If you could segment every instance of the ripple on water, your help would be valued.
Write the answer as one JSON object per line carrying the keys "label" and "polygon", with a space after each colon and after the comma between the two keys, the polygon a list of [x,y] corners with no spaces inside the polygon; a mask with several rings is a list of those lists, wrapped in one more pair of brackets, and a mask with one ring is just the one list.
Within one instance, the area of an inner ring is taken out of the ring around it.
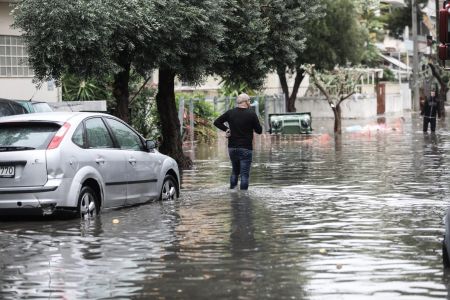
{"label": "ripple on water", "polygon": [[433,137],[420,132],[420,121],[412,117],[402,121],[386,118],[386,127],[403,124],[397,131],[390,130],[344,134],[341,139],[320,133],[307,137],[264,137],[256,141],[249,192],[227,189],[230,165],[223,145],[197,149],[195,169],[183,171],[182,196],[178,201],[157,202],[125,209],[104,211],[101,216],[92,222],[45,220],[0,223],[0,299],[159,299],[421,299],[446,298],[450,281],[441,266],[440,242],[443,232],[442,218],[448,205],[447,195],[449,176],[447,170],[450,135],[442,129]]}

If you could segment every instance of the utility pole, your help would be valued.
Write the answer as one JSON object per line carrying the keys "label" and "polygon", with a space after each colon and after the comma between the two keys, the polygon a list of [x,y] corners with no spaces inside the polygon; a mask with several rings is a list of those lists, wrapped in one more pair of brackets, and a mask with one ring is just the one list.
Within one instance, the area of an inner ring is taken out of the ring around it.
{"label": "utility pole", "polygon": [[[435,39],[438,46],[439,43],[439,11],[441,6],[440,2],[442,1],[438,0],[435,0],[435,9],[436,19],[436,23],[435,28],[436,26]],[[437,53],[436,54],[437,56]]]}
{"label": "utility pole", "polygon": [[417,0],[412,0],[412,25],[413,47],[413,84],[412,89],[413,93],[412,104],[412,111],[419,111],[420,108],[419,89],[418,75],[419,71],[418,43],[417,34]]}

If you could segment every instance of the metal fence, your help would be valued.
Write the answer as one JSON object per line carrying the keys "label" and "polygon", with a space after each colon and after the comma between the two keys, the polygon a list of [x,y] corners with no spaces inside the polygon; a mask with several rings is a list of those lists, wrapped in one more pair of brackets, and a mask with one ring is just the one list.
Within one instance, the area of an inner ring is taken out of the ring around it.
{"label": "metal fence", "polygon": [[[181,125],[181,134],[184,135],[187,128],[190,142],[194,142],[194,130],[195,126],[194,119],[194,103],[197,101],[205,101],[213,106],[214,112],[218,114],[222,114],[229,109],[236,107],[236,97],[216,97],[198,98],[192,97],[194,98],[180,98],[179,103],[179,108],[178,117]],[[286,105],[284,95],[259,95],[250,97],[252,107],[257,115],[263,122],[265,131],[269,130],[269,114],[280,113],[286,113]],[[188,126],[184,126],[185,115],[189,122]]]}

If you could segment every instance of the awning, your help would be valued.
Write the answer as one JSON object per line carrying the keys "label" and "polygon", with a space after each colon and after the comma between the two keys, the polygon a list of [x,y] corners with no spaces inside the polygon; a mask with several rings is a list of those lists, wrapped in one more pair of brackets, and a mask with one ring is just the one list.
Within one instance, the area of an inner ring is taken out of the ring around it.
{"label": "awning", "polygon": [[381,54],[379,54],[380,56],[390,63],[404,70],[411,71],[411,68],[409,67],[405,64],[399,60],[395,58]]}

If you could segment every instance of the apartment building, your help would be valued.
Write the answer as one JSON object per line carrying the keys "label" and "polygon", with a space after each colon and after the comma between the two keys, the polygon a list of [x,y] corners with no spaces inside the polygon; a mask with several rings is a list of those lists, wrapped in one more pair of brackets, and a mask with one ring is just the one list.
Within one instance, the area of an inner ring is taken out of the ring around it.
{"label": "apartment building", "polygon": [[0,0],[0,98],[28,100],[35,100],[51,102],[56,102],[61,101],[61,89],[55,86],[54,81],[43,82],[39,87],[33,82],[34,74],[32,69],[28,64],[26,47],[20,33],[20,31],[11,27],[13,20],[11,13],[15,0]]}

